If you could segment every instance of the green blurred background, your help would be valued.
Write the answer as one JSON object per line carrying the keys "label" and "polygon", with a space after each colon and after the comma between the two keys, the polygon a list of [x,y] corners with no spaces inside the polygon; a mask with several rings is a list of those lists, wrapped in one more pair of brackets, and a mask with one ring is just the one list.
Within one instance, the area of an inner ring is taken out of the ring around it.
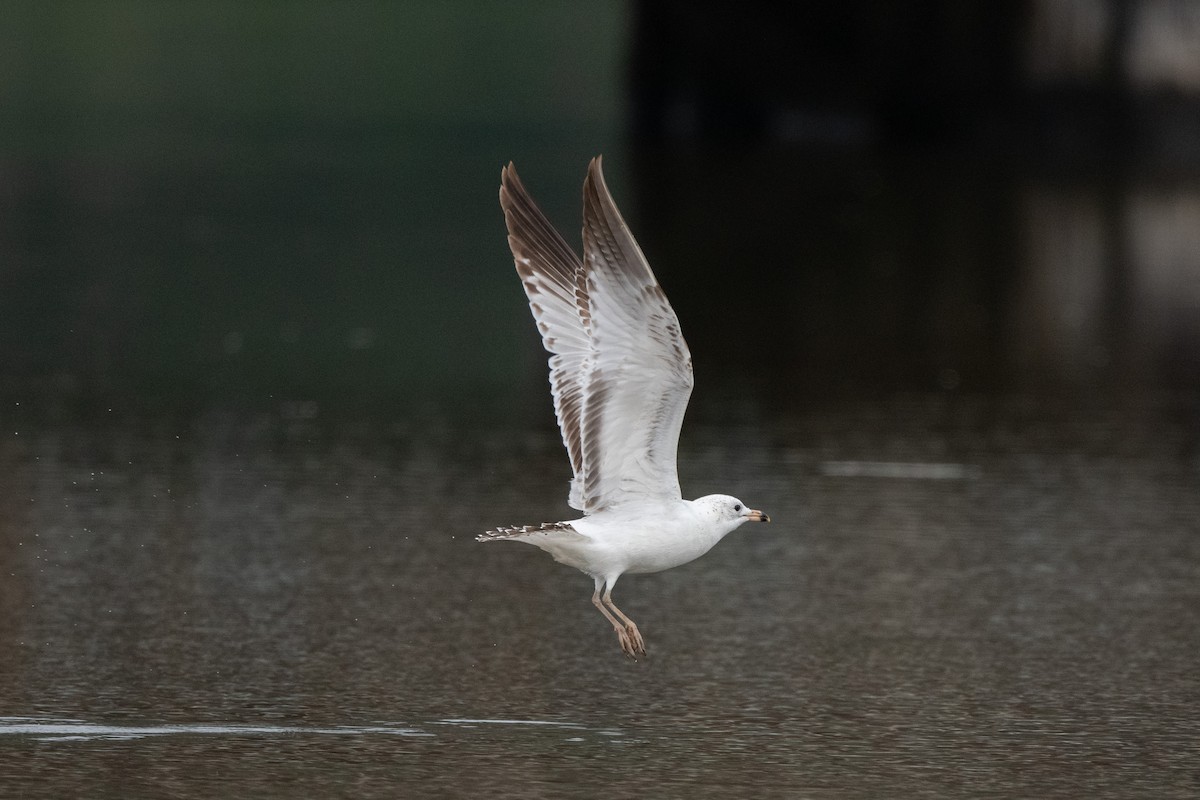
{"label": "green blurred background", "polygon": [[651,2],[522,2],[503,3],[149,2],[8,2],[0,38],[0,394],[37,410],[175,409],[296,402],[397,413],[421,407],[507,415],[524,403],[546,420],[545,363],[513,272],[496,197],[500,166],[512,159],[552,220],[577,243],[580,186],[588,158],[604,152],[609,183],[681,317],[707,400],[865,397],[895,392],[1071,395],[1069,401],[1200,389],[1200,213],[1200,75],[1181,54],[1199,38],[1180,9],[1159,4],[1020,2],[1004,8],[927,0],[902,9],[873,0],[779,9],[770,4]]}
{"label": "green blurred background", "polygon": [[626,10],[621,3],[485,3],[161,2],[68,3],[7,3],[0,32],[0,203],[0,370],[7,392],[72,403],[126,398],[150,405],[226,399],[377,397],[391,401],[504,388],[507,375],[530,359],[522,334],[532,334],[506,246],[496,195],[500,167],[511,158],[523,164],[549,213],[562,222],[578,219],[577,194],[587,157],[610,152],[610,178],[617,188],[622,182],[620,75]]}

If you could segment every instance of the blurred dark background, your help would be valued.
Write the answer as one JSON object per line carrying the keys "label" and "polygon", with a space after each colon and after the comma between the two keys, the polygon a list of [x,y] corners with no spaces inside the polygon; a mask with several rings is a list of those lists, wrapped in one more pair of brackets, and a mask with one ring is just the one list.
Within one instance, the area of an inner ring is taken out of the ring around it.
{"label": "blurred dark background", "polygon": [[603,151],[610,184],[680,315],[701,382],[716,398],[751,393],[771,403],[902,391],[1192,397],[1200,386],[1200,4],[1175,0],[1033,0],[1029,2],[645,3],[163,3],[9,2],[0,40],[0,394],[40,413],[69,414],[112,407],[167,412],[228,404],[332,410],[369,406],[400,415],[421,408],[509,414],[544,378],[544,363],[511,265],[496,197],[499,167],[512,158],[549,215],[577,242],[580,185],[588,158]]}

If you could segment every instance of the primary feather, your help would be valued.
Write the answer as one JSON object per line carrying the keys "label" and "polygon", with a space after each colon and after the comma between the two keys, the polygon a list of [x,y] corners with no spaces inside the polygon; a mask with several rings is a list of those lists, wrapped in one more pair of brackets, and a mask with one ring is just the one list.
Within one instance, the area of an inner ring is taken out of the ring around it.
{"label": "primary feather", "polygon": [[600,157],[591,161],[584,187],[583,260],[574,253],[530,198],[511,163],[503,170],[500,197],[515,263],[550,360],[550,379],[556,414],[573,470],[569,504],[587,515],[631,503],[680,501],[676,456],[680,429],[693,384],[691,358],[677,318],[610,195],[603,177]]}

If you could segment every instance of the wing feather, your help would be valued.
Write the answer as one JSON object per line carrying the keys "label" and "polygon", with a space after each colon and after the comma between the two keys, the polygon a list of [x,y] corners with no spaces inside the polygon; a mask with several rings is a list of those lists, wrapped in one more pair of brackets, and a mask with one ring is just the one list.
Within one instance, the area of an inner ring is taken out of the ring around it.
{"label": "wing feather", "polygon": [[[580,379],[582,362],[591,352],[590,338],[577,298],[577,282],[582,279],[583,264],[529,196],[511,162],[502,172],[500,200],[509,233],[508,240],[518,274],[521,279],[546,350],[552,354],[550,379],[556,414],[574,474],[578,477],[584,468],[581,430],[583,395]],[[573,488],[571,506],[584,510],[574,502]]]}
{"label": "wing feather", "polygon": [[691,358],[675,314],[604,183],[600,157],[592,160],[584,186],[583,260],[577,257],[529,197],[511,164],[502,172],[501,200],[514,259],[550,360],[552,393],[563,439],[574,469],[570,505],[588,514],[634,502],[664,502],[681,499],[676,466],[678,437],[693,384]]}

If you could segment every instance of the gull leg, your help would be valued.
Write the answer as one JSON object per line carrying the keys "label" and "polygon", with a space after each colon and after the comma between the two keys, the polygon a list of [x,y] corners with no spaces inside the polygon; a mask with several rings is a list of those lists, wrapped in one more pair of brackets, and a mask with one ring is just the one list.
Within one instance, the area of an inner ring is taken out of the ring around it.
{"label": "gull leg", "polygon": [[[595,591],[592,597],[592,603],[605,617],[612,625],[618,637],[620,646],[623,652],[631,658],[636,658],[639,648],[634,643],[627,632],[627,628],[607,609],[601,598],[601,588],[603,581],[600,579],[596,579]],[[644,647],[641,643],[641,638],[639,634],[636,641],[644,655]],[[636,625],[633,630],[636,632]]]}
{"label": "gull leg", "polygon": [[634,651],[633,655],[647,656],[644,640],[636,624],[615,605],[611,598],[611,592],[616,580],[612,579],[607,586],[602,599],[604,603],[621,621],[625,627],[625,631]]}

